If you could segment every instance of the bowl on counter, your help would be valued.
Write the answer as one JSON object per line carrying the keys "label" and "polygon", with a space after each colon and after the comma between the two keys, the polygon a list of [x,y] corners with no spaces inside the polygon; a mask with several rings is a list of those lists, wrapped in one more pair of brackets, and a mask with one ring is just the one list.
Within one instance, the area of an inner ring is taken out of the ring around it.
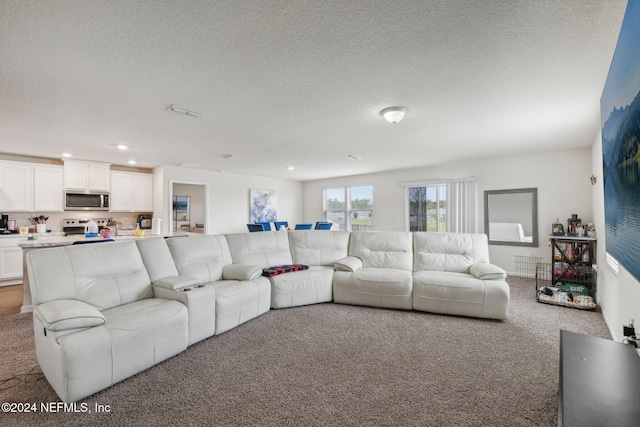
{"label": "bowl on counter", "polygon": [[135,230],[134,235],[137,237],[143,237],[145,233],[145,230]]}

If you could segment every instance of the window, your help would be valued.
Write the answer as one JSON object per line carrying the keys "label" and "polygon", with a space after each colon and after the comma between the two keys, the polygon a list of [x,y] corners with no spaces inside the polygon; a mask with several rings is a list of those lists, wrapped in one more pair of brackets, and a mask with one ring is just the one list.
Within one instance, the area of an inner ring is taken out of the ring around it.
{"label": "window", "polygon": [[338,230],[366,231],[373,230],[373,186],[360,186],[358,187],[328,189],[324,190],[324,220],[338,225]]}
{"label": "window", "polygon": [[446,216],[447,212],[446,193],[446,184],[435,184],[422,187],[411,187],[408,189],[409,193],[409,231],[433,231],[446,232]]}
{"label": "window", "polygon": [[470,178],[462,180],[404,184],[406,191],[407,230],[412,231],[445,232],[476,232],[476,196],[475,179]]}

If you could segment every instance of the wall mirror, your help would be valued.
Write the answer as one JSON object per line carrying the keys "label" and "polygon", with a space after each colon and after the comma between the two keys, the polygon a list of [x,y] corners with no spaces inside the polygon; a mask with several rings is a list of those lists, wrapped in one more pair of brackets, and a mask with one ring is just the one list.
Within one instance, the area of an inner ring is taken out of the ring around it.
{"label": "wall mirror", "polygon": [[527,246],[538,247],[537,188],[524,188],[522,189],[494,190],[484,192],[484,230],[488,237],[489,244],[498,245]]}

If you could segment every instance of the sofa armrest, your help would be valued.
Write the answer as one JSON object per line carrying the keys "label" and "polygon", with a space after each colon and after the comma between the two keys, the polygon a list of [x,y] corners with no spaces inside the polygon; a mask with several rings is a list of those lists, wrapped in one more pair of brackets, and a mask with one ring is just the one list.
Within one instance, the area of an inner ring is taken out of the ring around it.
{"label": "sofa armrest", "polygon": [[506,272],[502,269],[494,264],[488,263],[474,263],[469,269],[469,273],[475,277],[481,280],[502,280],[506,278]]}
{"label": "sofa armrest", "polygon": [[196,285],[201,284],[201,281],[195,278],[188,276],[174,276],[172,277],[168,277],[157,281],[153,283],[154,287],[162,288],[172,290],[176,290]]}
{"label": "sofa armrest", "polygon": [[335,262],[334,266],[335,270],[340,271],[344,271],[353,272],[359,270],[363,268],[363,263],[361,259],[357,257],[353,256],[349,256],[339,260]]}
{"label": "sofa armrest", "polygon": [[262,275],[262,268],[258,266],[254,265],[230,264],[223,267],[222,276],[224,280],[240,280],[240,281],[256,279]]}
{"label": "sofa armrest", "polygon": [[81,301],[80,300],[53,300],[36,306],[34,310],[34,315],[40,320],[47,330],[52,331],[60,331],[98,326],[104,324],[106,320],[102,313],[93,306]]}

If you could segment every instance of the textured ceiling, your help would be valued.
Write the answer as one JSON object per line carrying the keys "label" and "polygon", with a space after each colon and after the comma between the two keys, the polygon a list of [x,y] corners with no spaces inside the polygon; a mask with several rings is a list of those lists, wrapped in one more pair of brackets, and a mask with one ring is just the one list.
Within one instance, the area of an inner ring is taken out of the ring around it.
{"label": "textured ceiling", "polygon": [[[599,102],[626,6],[625,0],[474,0],[338,1],[294,0],[167,1],[62,0],[50,1],[0,0],[0,153],[59,158],[63,152],[72,152],[75,158],[105,161],[121,165],[134,158],[142,168],[187,163],[212,170],[304,180],[381,171],[499,155],[526,153],[591,145],[599,129]],[[379,116],[380,109],[391,106],[406,106],[410,111],[403,122],[391,125]],[[173,104],[203,113],[199,119],[183,116],[165,110]],[[125,153],[114,148],[121,143],[132,147]],[[362,156],[360,160],[346,159],[351,154]]]}

